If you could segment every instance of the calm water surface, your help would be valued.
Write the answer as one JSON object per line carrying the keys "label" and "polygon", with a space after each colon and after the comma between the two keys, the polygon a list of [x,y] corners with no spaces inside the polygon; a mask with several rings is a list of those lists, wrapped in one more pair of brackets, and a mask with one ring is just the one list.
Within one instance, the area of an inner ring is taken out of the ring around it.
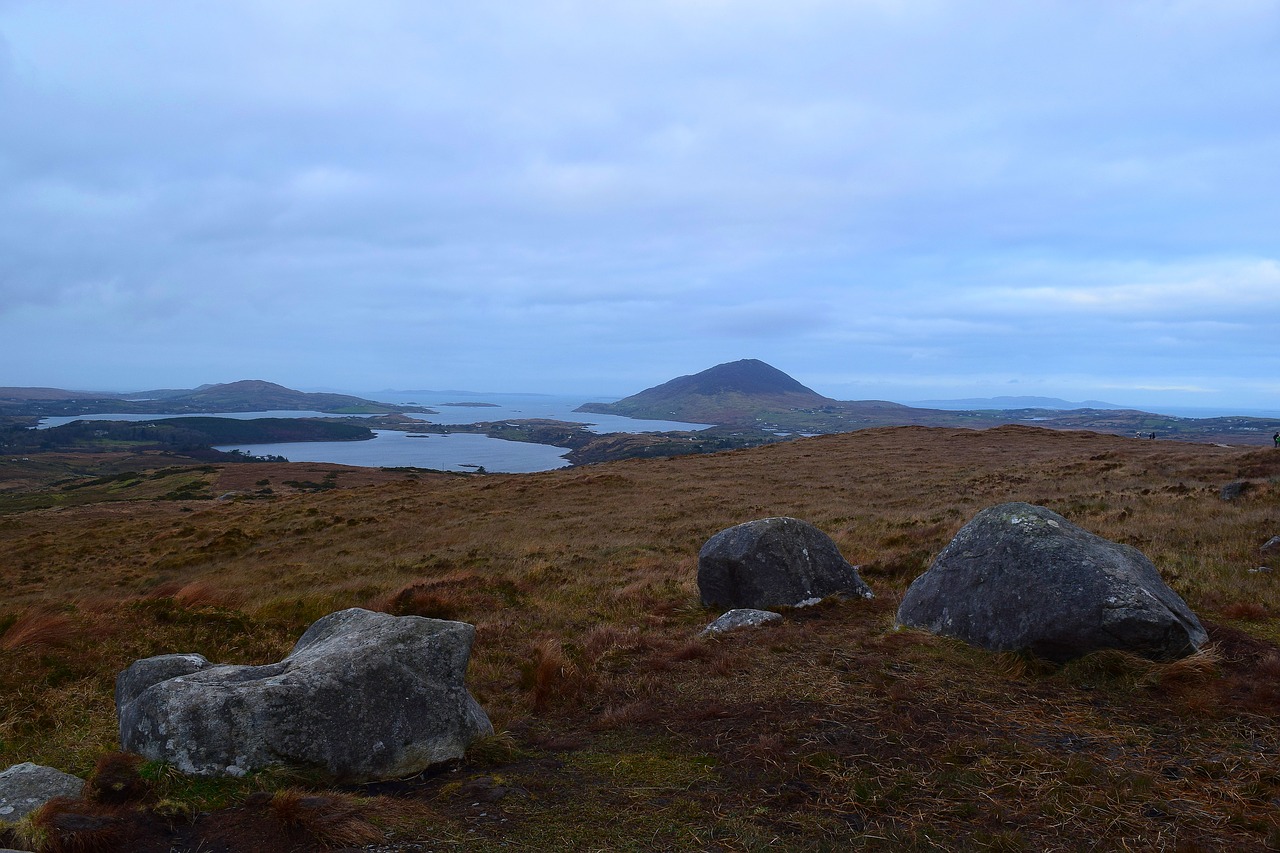
{"label": "calm water surface", "polygon": [[226,451],[236,449],[252,455],[279,455],[295,462],[307,461],[371,467],[416,467],[456,471],[475,471],[479,466],[490,472],[527,473],[565,467],[569,464],[563,457],[569,450],[553,446],[503,440],[472,434],[430,435],[420,437],[394,430],[374,430],[375,438],[367,441],[279,443],[250,445],[223,445],[215,449]]}
{"label": "calm water surface", "polygon": [[[374,440],[350,442],[305,442],[217,446],[220,451],[238,450],[253,455],[283,456],[291,461],[323,462],[370,467],[416,467],[468,472],[482,466],[487,472],[526,473],[566,467],[567,448],[497,439],[482,435],[458,434],[417,437],[395,430],[375,430]],[[473,394],[465,392],[381,392],[361,395],[385,403],[416,404],[439,412],[414,416],[435,424],[457,424],[539,418],[581,423],[596,432],[640,432],[706,429],[708,425],[573,412],[586,399],[579,397],[521,394]],[[79,420],[116,420],[135,421],[174,417],[210,416],[243,419],[275,417],[340,417],[332,414],[303,411],[266,411],[231,413],[188,413],[181,415],[103,413],[42,419],[39,428],[49,428]],[[450,406],[446,403],[493,403],[485,406]],[[605,403],[612,398],[596,398]]]}

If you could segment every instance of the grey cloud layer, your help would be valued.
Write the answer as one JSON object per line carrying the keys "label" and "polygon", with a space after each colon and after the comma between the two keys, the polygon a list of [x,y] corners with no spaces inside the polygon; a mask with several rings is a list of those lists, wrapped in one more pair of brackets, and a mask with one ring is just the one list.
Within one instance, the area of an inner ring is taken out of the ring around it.
{"label": "grey cloud layer", "polygon": [[[838,385],[881,376],[880,397],[936,377],[938,388],[1014,380],[1176,386],[1211,367],[1204,386],[1254,400],[1276,391],[1280,360],[1257,344],[1276,323],[1277,198],[1280,187],[1280,7],[1262,2],[822,2],[548,2],[123,4],[0,2],[0,328],[9,367],[0,384],[177,385],[261,375],[298,385],[515,387],[536,390],[627,390],[724,360],[755,355]],[[115,345],[120,327],[136,330],[128,348]],[[204,345],[198,358],[181,352],[192,337]],[[40,360],[15,358],[40,344]]]}

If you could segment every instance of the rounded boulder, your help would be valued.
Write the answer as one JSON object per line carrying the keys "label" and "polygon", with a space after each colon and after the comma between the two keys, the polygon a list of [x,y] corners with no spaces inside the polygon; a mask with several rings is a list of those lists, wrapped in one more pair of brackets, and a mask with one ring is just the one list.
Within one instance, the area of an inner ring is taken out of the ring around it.
{"label": "rounded boulder", "polygon": [[697,578],[702,604],[707,607],[764,609],[781,606],[794,606],[833,595],[872,598],[872,592],[853,566],[846,561],[831,538],[811,524],[794,518],[776,517],[747,522],[721,531],[710,538],[699,552]]}
{"label": "rounded boulder", "polygon": [[1204,628],[1185,602],[1163,582],[1156,567],[1137,549],[1093,535],[1046,508],[1023,503],[1005,503],[982,511],[966,524],[906,592],[897,613],[897,623],[956,638],[985,649],[1026,651],[1059,663],[1102,649],[1118,649],[1161,661],[1191,655],[1208,640]]}

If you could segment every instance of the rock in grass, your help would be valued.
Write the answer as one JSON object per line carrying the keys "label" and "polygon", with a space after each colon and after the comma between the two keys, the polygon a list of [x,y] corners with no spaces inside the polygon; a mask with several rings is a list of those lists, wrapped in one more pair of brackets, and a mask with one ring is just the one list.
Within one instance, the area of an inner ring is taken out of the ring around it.
{"label": "rock in grass", "polygon": [[707,607],[760,608],[795,606],[805,601],[837,595],[871,598],[872,593],[855,568],[844,559],[833,541],[811,524],[793,518],[775,517],[744,523],[719,532],[708,540],[699,553],[697,577],[702,603]]}
{"label": "rock in grass", "polygon": [[12,766],[0,773],[0,821],[15,822],[39,808],[55,797],[79,797],[85,784],[84,780],[56,769],[27,762]]}
{"label": "rock in grass", "polygon": [[1095,536],[1045,508],[1022,503],[1008,503],[983,510],[961,530],[905,594],[897,614],[897,623],[960,639],[990,650],[1025,650],[1059,663],[1102,649],[1120,649],[1154,659],[1173,659],[1191,654],[1207,641],[1206,631],[1184,601],[1163,582],[1153,564],[1136,549]]}
{"label": "rock in grass", "polygon": [[731,610],[723,614],[702,631],[702,635],[712,635],[746,627],[756,627],[766,624],[782,621],[782,616],[776,612],[746,608]]}
{"label": "rock in grass", "polygon": [[1273,536],[1265,543],[1260,547],[1260,551],[1263,555],[1276,554],[1280,554],[1280,536]]}
{"label": "rock in grass", "polygon": [[1220,491],[1220,498],[1224,501],[1230,502],[1240,498],[1248,491],[1252,488],[1252,483],[1245,481],[1234,481],[1222,487]]}
{"label": "rock in grass", "polygon": [[487,717],[463,683],[475,629],[469,624],[411,616],[397,617],[355,608],[328,615],[310,626],[284,661],[263,666],[216,665],[195,654],[160,656],[137,661],[117,678],[116,699],[122,747],[149,758],[170,763],[183,772],[199,776],[240,775],[272,765],[319,766],[341,781],[358,782],[400,778],[460,756],[475,738],[494,732]]}

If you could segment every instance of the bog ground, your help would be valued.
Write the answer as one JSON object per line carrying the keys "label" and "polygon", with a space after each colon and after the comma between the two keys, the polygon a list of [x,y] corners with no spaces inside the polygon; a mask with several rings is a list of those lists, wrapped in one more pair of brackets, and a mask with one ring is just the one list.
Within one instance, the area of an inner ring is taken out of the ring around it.
{"label": "bog ground", "polygon": [[[1012,427],[978,431],[902,427],[820,437],[719,454],[603,464],[542,474],[458,476],[320,465],[181,466],[161,457],[95,458],[96,478],[71,492],[49,483],[84,469],[85,460],[5,461],[0,519],[0,767],[28,760],[99,778],[89,802],[62,804],[3,840],[51,850],[314,850],[324,846],[389,850],[1280,849],[1280,571],[1265,572],[1258,547],[1280,531],[1280,452]],[[115,755],[114,676],[139,656],[192,651],[225,663],[278,661],[313,619],[349,605],[462,620],[478,626],[468,683],[498,729],[459,765],[400,782],[334,792],[312,774],[278,772],[240,781],[198,782]],[[1090,531],[1140,548],[1210,629],[1211,647],[1178,663],[1158,664],[1104,651],[1059,668],[892,627],[898,596],[977,510],[1012,499],[1047,506]],[[697,604],[696,553],[709,536],[730,525],[778,514],[805,519],[830,534],[876,593],[875,600],[836,602],[786,613],[784,623],[704,641],[696,635],[716,615]],[[1250,487],[1224,501],[1222,487],[1243,480]]]}

